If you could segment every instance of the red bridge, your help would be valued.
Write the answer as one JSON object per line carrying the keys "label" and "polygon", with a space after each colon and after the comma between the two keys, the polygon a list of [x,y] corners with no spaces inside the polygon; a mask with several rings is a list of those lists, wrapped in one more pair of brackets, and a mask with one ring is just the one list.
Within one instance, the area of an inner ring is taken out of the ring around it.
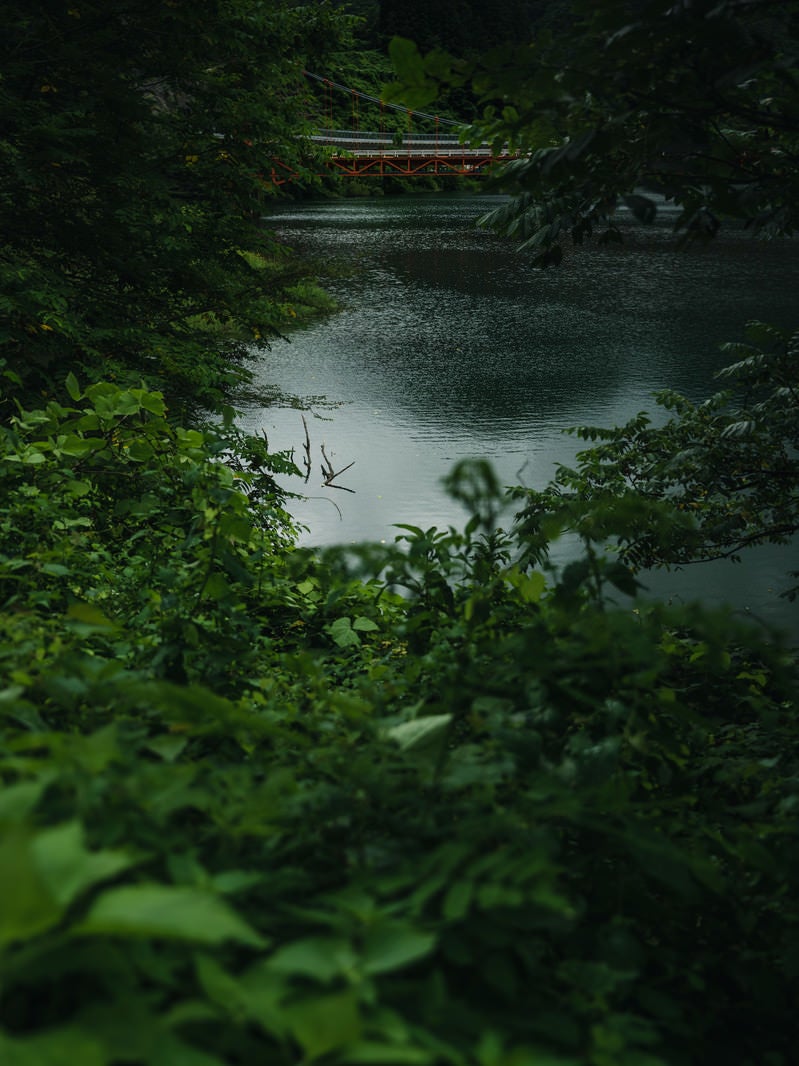
{"label": "red bridge", "polygon": [[330,169],[352,177],[396,175],[410,177],[426,174],[444,174],[475,175],[483,173],[494,163],[514,158],[514,154],[504,150],[496,155],[489,144],[474,146],[462,144],[457,136],[447,133],[409,133],[399,136],[373,131],[333,130],[318,130],[311,138],[312,142],[330,149],[326,164]]}
{"label": "red bridge", "polygon": [[[493,164],[517,158],[516,154],[504,149],[496,153],[489,144],[469,145],[461,143],[459,133],[464,127],[456,121],[420,112],[411,112],[402,106],[381,101],[379,97],[374,97],[305,71],[305,77],[323,85],[328,101],[328,119],[332,118],[332,92],[336,90],[349,94],[353,103],[353,127],[357,124],[360,100],[379,106],[381,118],[385,107],[402,112],[408,116],[408,131],[401,133],[379,130],[317,128],[309,140],[320,148],[327,170],[349,177],[409,177],[452,174],[474,176],[486,173]],[[293,179],[293,171],[277,160],[271,178],[277,185]],[[420,120],[433,127],[433,132],[419,133],[412,130],[412,122]]]}

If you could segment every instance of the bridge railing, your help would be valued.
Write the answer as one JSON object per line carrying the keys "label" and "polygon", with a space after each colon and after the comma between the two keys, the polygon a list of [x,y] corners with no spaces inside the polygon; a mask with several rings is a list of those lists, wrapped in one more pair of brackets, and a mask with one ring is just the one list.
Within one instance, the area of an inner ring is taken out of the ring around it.
{"label": "bridge railing", "polygon": [[328,146],[337,147],[350,151],[368,150],[407,150],[420,149],[426,151],[437,148],[456,149],[465,153],[480,154],[491,154],[491,145],[487,143],[476,146],[463,145],[458,136],[447,133],[407,133],[400,136],[383,131],[362,131],[327,129],[317,129],[310,139],[315,143]]}

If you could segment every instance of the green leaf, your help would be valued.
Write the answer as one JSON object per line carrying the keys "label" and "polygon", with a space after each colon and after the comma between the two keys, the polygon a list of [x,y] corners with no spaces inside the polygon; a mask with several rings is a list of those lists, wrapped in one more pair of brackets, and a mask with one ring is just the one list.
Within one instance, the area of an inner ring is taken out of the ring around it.
{"label": "green leaf", "polygon": [[434,744],[452,720],[452,714],[442,714],[444,715],[423,716],[390,728],[386,732],[387,736],[398,743],[403,750],[415,749],[421,750]]}
{"label": "green leaf", "polygon": [[30,938],[52,926],[60,919],[62,911],[47,890],[26,849],[9,841],[3,841],[0,845],[0,861],[3,870],[14,870],[14,879],[5,876],[0,887],[0,946]]}
{"label": "green leaf", "polygon": [[67,613],[67,619],[69,628],[84,636],[94,633],[106,633],[117,628],[111,619],[91,603],[70,603]]}
{"label": "green leaf", "polygon": [[399,80],[408,86],[420,86],[424,84],[426,79],[423,59],[416,44],[411,40],[401,37],[395,37],[390,41],[388,50],[390,59]]}
{"label": "green leaf", "polygon": [[385,922],[370,930],[366,938],[362,957],[364,971],[368,974],[377,974],[396,970],[430,953],[436,944],[436,935],[420,932],[408,924],[397,922]]}
{"label": "green leaf", "polygon": [[347,1047],[346,1052],[346,1060],[348,1064],[361,1064],[375,1066],[430,1066],[439,1060],[439,1055],[435,1052],[399,1044],[395,1045],[374,1041],[359,1041]]}
{"label": "green leaf", "polygon": [[614,562],[607,567],[605,575],[610,582],[620,591],[626,595],[631,596],[635,596],[639,589],[643,587],[629,567],[620,562]]}
{"label": "green leaf", "polygon": [[41,572],[56,577],[61,577],[69,575],[71,572],[70,568],[59,563],[50,562],[46,562],[41,565]]}
{"label": "green leaf", "polygon": [[367,617],[361,616],[356,618],[352,624],[352,628],[361,632],[373,632],[379,630],[379,626]]}
{"label": "green leaf", "polygon": [[76,458],[83,458],[95,452],[102,451],[106,446],[106,442],[101,438],[87,438],[72,434],[59,442],[60,451],[65,455],[72,456]]}
{"label": "green leaf", "polygon": [[336,644],[340,647],[344,647],[357,646],[361,644],[360,638],[353,628],[349,617],[341,617],[326,627],[327,631]]}
{"label": "green leaf", "polygon": [[106,1066],[109,1056],[96,1036],[77,1027],[67,1027],[22,1037],[13,1037],[0,1030],[0,1063],[4,1066]]}
{"label": "green leaf", "polygon": [[468,912],[474,892],[474,883],[470,880],[461,878],[451,886],[443,902],[443,915],[449,921],[458,921]]}
{"label": "green leaf", "polygon": [[71,399],[76,402],[82,398],[82,392],[78,382],[73,372],[70,371],[65,380],[65,386]]}
{"label": "green leaf", "polygon": [[170,1033],[165,1033],[150,1054],[147,1066],[226,1066],[225,1061],[217,1056],[184,1041]]}
{"label": "green leaf", "polygon": [[242,1018],[248,1016],[248,1005],[246,993],[237,979],[225,971],[214,958],[200,953],[195,960],[197,976],[206,994],[212,1002],[220,1007],[231,1017]]}
{"label": "green leaf", "polygon": [[328,1052],[356,1041],[361,1036],[361,1026],[356,995],[353,990],[341,993],[303,1001],[286,1008],[288,1023],[293,1035],[303,1048],[309,1061],[316,1059]]}
{"label": "green leaf", "polygon": [[145,440],[138,439],[130,442],[126,447],[126,453],[129,458],[137,462],[146,462],[152,458],[155,454],[155,450],[151,444]]}
{"label": "green leaf", "polygon": [[535,603],[539,602],[546,586],[546,577],[539,571],[533,571],[528,574],[513,566],[506,574],[505,578],[518,593],[520,598],[527,603]]}
{"label": "green leaf", "polygon": [[648,225],[654,222],[657,212],[657,205],[653,200],[647,197],[636,194],[628,194],[623,197],[624,202],[636,218],[641,222]]}
{"label": "green leaf", "polygon": [[214,890],[222,894],[232,894],[243,891],[263,882],[266,875],[262,872],[242,870],[231,870],[221,872],[213,876],[212,883]]}
{"label": "green leaf", "polygon": [[162,416],[166,415],[166,407],[162,393],[156,392],[145,392],[139,395],[140,404],[143,409],[155,415]]}
{"label": "green leaf", "polygon": [[266,965],[275,972],[290,975],[301,975],[310,977],[324,982],[346,973],[355,971],[358,960],[348,940],[319,937],[310,937],[282,947],[266,960]]}
{"label": "green leaf", "polygon": [[21,821],[34,809],[44,791],[57,775],[53,770],[39,775],[35,780],[0,788],[0,821]]}
{"label": "green leaf", "polygon": [[188,744],[188,737],[173,734],[162,734],[149,741],[146,746],[148,750],[152,751],[166,762],[171,763],[181,754]]}
{"label": "green leaf", "polygon": [[122,851],[87,851],[84,846],[83,826],[77,820],[39,832],[34,838],[31,847],[37,866],[51,894],[61,907],[66,907],[85,889],[130,867],[136,860]]}
{"label": "green leaf", "polygon": [[[226,972],[212,956],[198,955],[195,960],[197,975],[208,998],[238,1025],[245,1019],[256,1023],[264,1032],[274,1035],[283,1040],[287,1034],[287,1023],[282,1005],[287,992],[286,983],[281,977],[266,971],[262,962],[257,962],[244,976],[234,976]],[[185,1004],[171,1021],[176,1026],[186,1021],[193,1021],[191,1004]]]}
{"label": "green leaf", "polygon": [[254,930],[226,903],[209,892],[187,886],[167,886],[156,884],[142,884],[111,889],[97,899],[84,921],[74,928],[76,933],[86,935],[107,935],[127,937],[152,937],[194,941],[199,943],[216,944],[231,940],[254,947],[265,947],[267,942]]}

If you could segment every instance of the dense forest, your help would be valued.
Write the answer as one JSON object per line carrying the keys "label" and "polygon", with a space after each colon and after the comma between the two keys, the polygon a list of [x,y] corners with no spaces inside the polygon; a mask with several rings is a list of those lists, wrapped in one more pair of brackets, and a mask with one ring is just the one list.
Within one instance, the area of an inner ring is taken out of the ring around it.
{"label": "dense forest", "polygon": [[557,0],[512,0],[499,6],[476,2],[461,3],[456,0],[434,0],[406,2],[402,0],[384,0],[374,3],[350,4],[348,9],[363,16],[365,26],[371,33],[370,44],[383,50],[392,37],[399,36],[412,40],[425,52],[440,47],[462,57],[481,53],[512,41],[527,40],[538,30],[560,23],[569,24],[569,5]]}
{"label": "dense forest", "polygon": [[[792,239],[799,215],[799,3],[683,1],[472,4],[142,0],[6,0],[0,48],[0,381],[0,1062],[14,1066],[246,1066],[261,1064],[472,1066],[784,1066],[794,1063],[799,972],[799,735],[795,638],[745,625],[724,610],[634,602],[640,569],[741,554],[762,541],[787,542],[799,529],[799,337],[759,322],[733,344],[718,394],[698,404],[667,393],[663,420],[583,431],[587,449],[547,487],[515,490],[516,521],[500,529],[497,517],[506,495],[486,462],[461,463],[447,486],[472,514],[462,529],[404,529],[396,543],[315,552],[301,548],[281,477],[295,462],[238,429],[234,405],[254,354],[321,302],[314,265],[299,261],[262,222],[276,156],[293,166],[307,195],[319,189],[318,162],[297,134],[316,120],[303,70],[383,76],[385,97],[419,108],[457,93],[472,106],[466,136],[514,143],[520,158],[506,169],[510,201],[485,221],[554,270],[566,245],[619,239],[615,203],[649,219],[663,196],[681,206],[675,241],[706,240],[732,222],[773,239]],[[566,529],[581,545],[580,557],[560,570],[549,559],[549,543]]]}
{"label": "dense forest", "polygon": [[[325,76],[358,90],[373,94],[392,77],[392,67],[387,61],[388,44],[397,36],[411,41],[424,52],[443,50],[461,58],[475,57],[512,42],[527,41],[540,34],[555,32],[565,37],[575,20],[568,0],[512,0],[500,6],[452,0],[430,0],[426,2],[395,0],[336,0],[335,7],[353,18],[351,45],[341,50],[330,50]],[[466,123],[479,115],[478,95],[468,85],[440,87],[435,110]],[[336,98],[333,105],[343,125],[350,125],[349,100]],[[374,109],[371,116],[376,125],[378,112]],[[361,117],[365,120],[371,115],[368,108]]]}

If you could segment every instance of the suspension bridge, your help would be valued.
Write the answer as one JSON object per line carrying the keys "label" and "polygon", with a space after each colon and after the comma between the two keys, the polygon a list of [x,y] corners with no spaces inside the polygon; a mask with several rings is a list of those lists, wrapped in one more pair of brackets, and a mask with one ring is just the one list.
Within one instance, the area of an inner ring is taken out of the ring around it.
{"label": "suspension bridge", "polygon": [[[321,85],[324,92],[326,118],[330,119],[328,128],[317,127],[309,140],[322,149],[328,171],[355,178],[392,176],[410,178],[425,175],[450,175],[477,176],[487,173],[493,165],[518,157],[506,148],[496,152],[490,144],[469,145],[461,143],[460,136],[463,124],[451,119],[408,109],[304,70],[305,77]],[[344,129],[334,127],[332,99],[334,91],[349,93],[352,103],[352,127]],[[359,118],[361,102],[377,105],[380,110],[379,130],[362,130]],[[384,119],[386,110],[401,112],[406,116],[406,130],[397,133],[386,129]],[[293,179],[294,173],[277,159],[272,172],[272,179],[277,185]],[[428,132],[419,132],[413,127],[421,121],[428,127]]]}

